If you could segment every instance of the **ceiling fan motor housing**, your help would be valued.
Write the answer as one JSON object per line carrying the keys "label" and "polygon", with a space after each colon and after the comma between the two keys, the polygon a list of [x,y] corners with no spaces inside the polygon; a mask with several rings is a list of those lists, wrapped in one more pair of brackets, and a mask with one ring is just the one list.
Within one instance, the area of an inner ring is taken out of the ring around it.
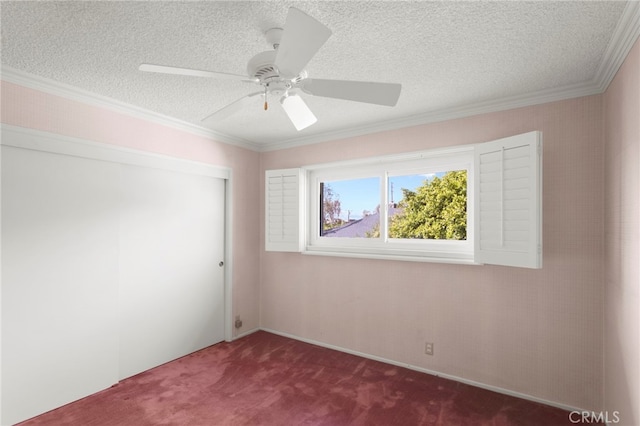
{"label": "ceiling fan motor housing", "polygon": [[250,59],[247,66],[247,72],[249,77],[258,79],[262,83],[267,83],[272,80],[279,78],[279,70],[274,64],[277,51],[273,50],[259,53]]}
{"label": "ceiling fan motor housing", "polygon": [[249,77],[258,79],[260,84],[266,88],[272,95],[284,95],[290,89],[308,76],[304,69],[299,75],[292,79],[288,79],[280,76],[278,68],[274,63],[277,55],[277,50],[272,50],[259,53],[250,59],[247,66],[247,72]]}

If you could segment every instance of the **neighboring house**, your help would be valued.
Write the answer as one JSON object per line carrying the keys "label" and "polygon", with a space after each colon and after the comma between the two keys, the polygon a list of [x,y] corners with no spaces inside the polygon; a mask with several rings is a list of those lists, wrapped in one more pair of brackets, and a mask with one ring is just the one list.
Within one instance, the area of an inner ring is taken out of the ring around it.
{"label": "neighboring house", "polygon": [[[378,209],[374,214],[367,215],[360,219],[351,221],[343,226],[330,230],[324,233],[325,237],[359,238],[366,238],[371,236],[380,223],[380,215]],[[402,209],[395,207],[389,207],[388,213],[390,218],[402,211]]]}

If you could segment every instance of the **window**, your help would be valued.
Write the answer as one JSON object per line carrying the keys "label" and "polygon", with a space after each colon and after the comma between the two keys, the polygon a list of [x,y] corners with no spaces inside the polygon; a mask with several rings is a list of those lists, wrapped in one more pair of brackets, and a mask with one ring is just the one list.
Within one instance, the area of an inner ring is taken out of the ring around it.
{"label": "window", "polygon": [[[404,156],[381,158],[366,161],[337,163],[307,167],[307,222],[305,249],[307,253],[361,256],[384,258],[391,256],[419,259],[436,258],[440,260],[471,261],[473,248],[472,239],[467,238],[467,230],[473,228],[472,216],[467,215],[468,203],[473,200],[464,177],[473,171],[473,150],[469,147],[444,152],[414,153]],[[457,189],[455,196],[447,200],[433,192],[449,183],[464,180],[464,186]],[[457,231],[447,226],[437,232],[435,228],[442,226],[445,221],[444,216],[457,226]],[[461,209],[452,215],[454,209]]]}
{"label": "window", "polygon": [[[463,263],[487,263],[541,268],[541,135],[538,131],[482,144],[352,161],[308,166],[300,170],[300,180],[305,192],[300,195],[304,203],[299,209],[299,251],[309,254]],[[272,220],[267,213],[267,232],[271,223],[281,224],[281,219]],[[278,211],[277,191],[272,199]]]}
{"label": "window", "polygon": [[374,229],[378,228],[380,223],[379,211],[380,181],[377,177],[366,177],[353,179],[320,181],[318,190],[319,202],[319,236],[330,238],[372,238]]}
{"label": "window", "polygon": [[468,169],[443,171],[434,173],[389,176],[388,181],[389,194],[388,199],[388,238],[401,239],[432,240],[452,240],[463,241],[467,239],[467,181]]}

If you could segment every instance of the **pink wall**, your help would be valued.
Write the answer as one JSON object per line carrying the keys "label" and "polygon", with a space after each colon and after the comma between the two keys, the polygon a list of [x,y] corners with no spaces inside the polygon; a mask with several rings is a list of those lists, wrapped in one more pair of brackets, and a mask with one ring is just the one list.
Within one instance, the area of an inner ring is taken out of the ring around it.
{"label": "pink wall", "polygon": [[[2,123],[205,162],[231,168],[234,181],[234,314],[243,315],[244,326],[240,332],[261,327],[373,355],[570,406],[595,410],[619,410],[625,424],[639,424],[639,363],[638,296],[640,252],[639,218],[640,103],[640,49],[638,42],[606,94],[425,125],[400,130],[260,154],[104,108],[80,103],[2,81]],[[323,257],[263,251],[263,185],[264,170],[486,141],[533,130],[544,131],[544,269],[536,270],[488,266],[470,266]],[[425,341],[435,342],[435,356],[429,357],[423,354]]]}
{"label": "pink wall", "polygon": [[235,262],[233,272],[233,314],[242,316],[244,325],[240,332],[259,327],[259,268],[247,268],[246,264],[257,265],[259,261],[258,243],[259,224],[257,216],[259,193],[256,183],[259,179],[259,153],[217,142],[204,137],[151,122],[102,107],[94,106],[2,81],[1,92],[1,123],[8,124],[103,143],[116,145],[226,167],[232,169],[234,210],[233,249]]}
{"label": "pink wall", "polygon": [[[602,348],[604,252],[603,225],[602,96],[598,95],[415,127],[261,154],[263,170],[487,141],[534,130],[544,132],[544,269],[538,270],[489,266],[473,266],[338,258],[286,253],[262,252],[261,327],[427,369],[573,407],[600,410],[602,406]],[[435,342],[435,356],[424,355],[425,341]]]}
{"label": "pink wall", "polygon": [[605,276],[605,357],[604,374],[605,378],[604,395],[605,408],[610,412],[620,411],[621,424],[640,425],[640,220],[640,42],[638,40],[604,95],[605,195],[605,245],[606,249]]}

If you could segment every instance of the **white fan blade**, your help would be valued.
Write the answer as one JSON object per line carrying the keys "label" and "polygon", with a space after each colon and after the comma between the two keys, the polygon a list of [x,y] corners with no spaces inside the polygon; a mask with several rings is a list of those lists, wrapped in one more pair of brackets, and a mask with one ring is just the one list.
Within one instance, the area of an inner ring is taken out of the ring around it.
{"label": "white fan blade", "polygon": [[306,93],[317,96],[341,99],[381,105],[390,106],[395,106],[399,98],[401,90],[401,84],[351,81],[341,80],[311,79],[306,79],[301,82],[299,87]]}
{"label": "white fan blade", "polygon": [[302,130],[317,122],[317,119],[300,96],[296,95],[290,95],[281,99],[281,104],[285,112],[295,127],[298,131]]}
{"label": "white fan blade", "polygon": [[243,109],[253,103],[256,99],[255,97],[259,95],[264,95],[264,91],[252,93],[237,100],[208,116],[201,120],[205,122],[211,123],[218,120],[222,120],[226,118]]}
{"label": "white fan blade", "polygon": [[138,67],[140,71],[189,76],[214,78],[239,80],[249,82],[257,82],[257,79],[251,79],[246,76],[226,73],[207,71],[169,66],[149,64],[142,64]]}
{"label": "white fan blade", "polygon": [[331,30],[321,23],[298,9],[291,7],[287,16],[281,41],[277,50],[276,58],[274,62],[282,76],[290,79],[296,77],[304,68],[309,61],[332,34]]}

